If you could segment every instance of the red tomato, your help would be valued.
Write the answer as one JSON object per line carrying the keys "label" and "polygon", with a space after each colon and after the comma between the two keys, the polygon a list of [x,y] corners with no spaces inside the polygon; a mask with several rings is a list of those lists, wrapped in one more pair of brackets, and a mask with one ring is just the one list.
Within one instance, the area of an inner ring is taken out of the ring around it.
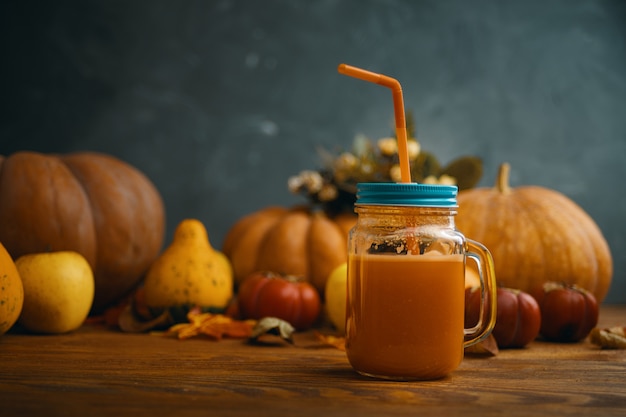
{"label": "red tomato", "polygon": [[540,333],[546,340],[558,342],[576,342],[584,339],[597,324],[599,312],[596,299],[590,292],[576,286],[552,282],[544,284],[544,293],[540,303],[542,322]]}
{"label": "red tomato", "polygon": [[318,292],[312,285],[300,278],[289,276],[283,276],[267,272],[256,272],[246,277],[239,287],[237,297],[240,314],[245,319],[260,319],[264,317],[276,317],[288,322],[298,330],[302,330],[310,328],[319,316],[321,309],[321,304]]}
{"label": "red tomato", "polygon": [[[521,348],[535,339],[539,333],[541,321],[540,309],[538,304],[532,296],[524,292],[508,288],[497,288],[497,313],[496,322],[492,334],[497,343],[499,348]],[[473,326],[477,323],[480,309],[480,289],[475,287],[466,289],[465,327]]]}

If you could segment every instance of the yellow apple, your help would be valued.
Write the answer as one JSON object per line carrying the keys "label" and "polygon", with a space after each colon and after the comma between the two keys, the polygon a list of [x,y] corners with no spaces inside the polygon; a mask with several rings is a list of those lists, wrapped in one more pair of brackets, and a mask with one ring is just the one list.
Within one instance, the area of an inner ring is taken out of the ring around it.
{"label": "yellow apple", "polygon": [[18,321],[25,329],[38,333],[58,334],[70,332],[80,327],[88,315],[93,302],[95,287],[93,273],[90,266],[83,256],[73,251],[59,251],[55,252],[24,255],[16,260],[16,266],[22,279],[24,290],[24,301],[22,311]]}
{"label": "yellow apple", "polygon": [[346,308],[347,280],[347,263],[343,263],[334,269],[330,274],[326,282],[325,289],[325,295],[326,311],[329,319],[340,334],[345,334]]}

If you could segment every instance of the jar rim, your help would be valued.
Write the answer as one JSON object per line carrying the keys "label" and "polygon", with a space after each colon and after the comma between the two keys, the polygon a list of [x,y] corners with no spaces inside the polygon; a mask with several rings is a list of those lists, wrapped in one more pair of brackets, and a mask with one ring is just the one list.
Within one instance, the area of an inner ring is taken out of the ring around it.
{"label": "jar rim", "polygon": [[357,183],[356,205],[376,205],[424,207],[434,207],[453,208],[458,207],[457,202],[458,187],[453,185],[428,184],[414,183]]}

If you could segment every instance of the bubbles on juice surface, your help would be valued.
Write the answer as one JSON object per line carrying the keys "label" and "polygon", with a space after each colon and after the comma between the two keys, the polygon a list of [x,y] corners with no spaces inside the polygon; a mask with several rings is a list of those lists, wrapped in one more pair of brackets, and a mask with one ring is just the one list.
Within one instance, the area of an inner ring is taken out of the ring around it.
{"label": "bubbles on juice surface", "polygon": [[368,251],[369,254],[382,254],[384,253],[391,254],[391,253],[400,255],[401,254],[407,254],[408,252],[407,247],[405,242],[401,240],[395,241],[387,241],[379,243],[376,242],[372,243]]}
{"label": "bubbles on juice surface", "polygon": [[423,255],[434,256],[449,255],[455,253],[454,249],[450,242],[433,239],[422,239],[415,237],[407,240],[403,239],[385,241],[372,243],[367,253],[372,254]]}

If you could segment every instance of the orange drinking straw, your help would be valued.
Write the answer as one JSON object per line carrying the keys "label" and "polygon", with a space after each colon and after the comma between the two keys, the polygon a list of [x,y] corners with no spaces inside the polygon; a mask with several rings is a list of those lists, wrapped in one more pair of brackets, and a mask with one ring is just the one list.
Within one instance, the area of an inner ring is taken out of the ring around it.
{"label": "orange drinking straw", "polygon": [[401,172],[401,183],[411,183],[411,178],[408,153],[406,122],[401,84],[395,79],[387,76],[344,64],[340,64],[338,68],[339,73],[388,87],[392,90],[394,109],[399,160]]}

